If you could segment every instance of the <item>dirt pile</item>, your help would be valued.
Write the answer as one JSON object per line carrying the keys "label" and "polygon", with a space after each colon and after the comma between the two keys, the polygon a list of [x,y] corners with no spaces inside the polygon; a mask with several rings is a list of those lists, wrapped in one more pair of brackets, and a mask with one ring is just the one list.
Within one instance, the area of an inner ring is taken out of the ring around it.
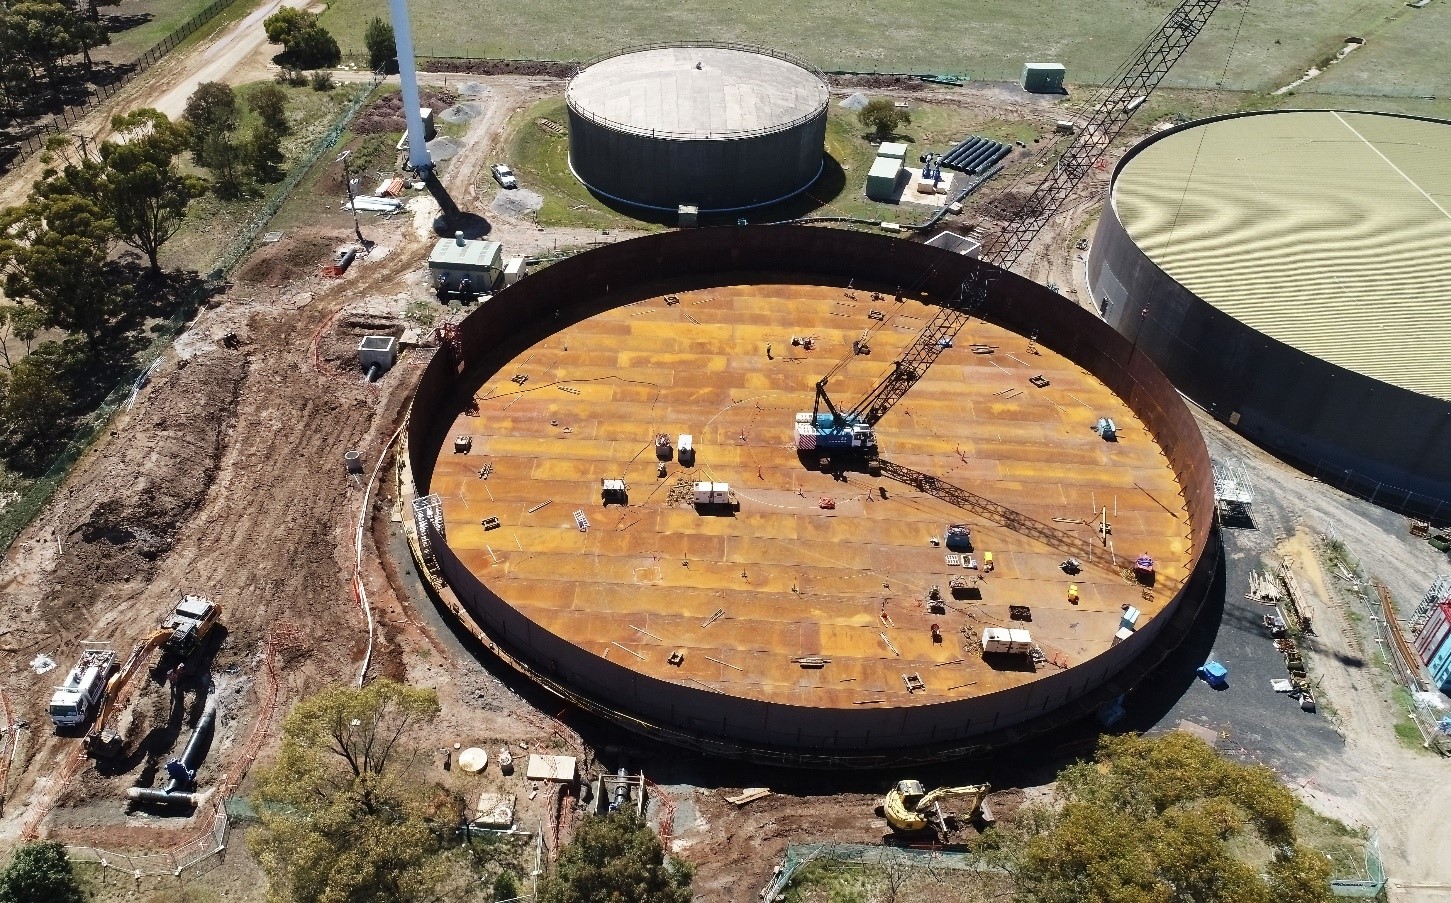
{"label": "dirt pile", "polygon": [[926,87],[920,79],[904,75],[878,74],[838,74],[829,76],[829,83],[836,87],[859,87],[882,90],[918,91]]}
{"label": "dirt pile", "polygon": [[350,234],[342,232],[304,230],[284,237],[275,243],[259,248],[238,272],[236,278],[239,283],[249,283],[271,287],[281,287],[320,273],[320,268],[331,259],[336,247],[349,242]]}
{"label": "dirt pile", "polygon": [[401,338],[406,325],[400,312],[408,299],[404,298],[370,298],[350,305],[338,315],[327,339],[323,342],[320,352],[321,360],[341,371],[358,372],[357,349],[365,336],[389,336]]}
{"label": "dirt pile", "polygon": [[64,551],[55,573],[57,616],[72,604],[89,601],[98,584],[110,580],[149,580],[154,574],[157,559],[171,549],[179,530],[202,503],[219,467],[240,388],[248,365],[237,352],[220,349],[199,356],[159,377],[138,401],[133,430],[116,448],[116,461],[103,480],[89,486],[77,484],[68,494],[78,504],[65,536]]}
{"label": "dirt pile", "polygon": [[[352,131],[360,135],[383,134],[403,131],[406,127],[402,104],[401,93],[390,93],[381,97],[358,115],[353,124]],[[431,88],[420,88],[420,102],[422,107],[440,111],[453,106],[457,100],[457,95],[450,90]]]}
{"label": "dirt pile", "polygon": [[463,73],[481,75],[514,75],[571,78],[579,69],[578,63],[563,61],[529,60],[499,60],[444,58],[428,58],[420,61],[420,70],[437,73]]}

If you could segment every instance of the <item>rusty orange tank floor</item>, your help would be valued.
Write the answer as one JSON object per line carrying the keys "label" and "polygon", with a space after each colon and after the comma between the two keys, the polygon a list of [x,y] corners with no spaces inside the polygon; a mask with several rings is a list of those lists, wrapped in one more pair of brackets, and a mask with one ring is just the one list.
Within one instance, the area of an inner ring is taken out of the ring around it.
{"label": "rusty orange tank floor", "polygon": [[[456,418],[432,476],[433,491],[442,497],[449,545],[493,591],[547,629],[602,657],[655,677],[751,698],[808,706],[913,705],[984,694],[1076,666],[1109,648],[1127,605],[1141,609],[1140,628],[1160,612],[1192,565],[1188,522],[1174,472],[1142,422],[1097,379],[1062,357],[1003,329],[974,320],[877,428],[881,454],[1091,542],[1096,554],[1076,576],[1063,571],[1063,551],[891,480],[848,472],[845,482],[802,465],[794,446],[794,415],[811,410],[814,384],[868,331],[869,354],[856,356],[831,380],[831,397],[848,407],[875,384],[932,313],[925,304],[814,285],[738,285],[646,299],[567,327],[511,360],[476,392],[477,410]],[[984,627],[1026,628],[1046,660],[1017,657],[988,665],[976,647]],[[710,516],[677,499],[695,481],[727,482],[740,505],[730,516]],[[977,569],[948,565],[949,549],[937,544],[949,523],[970,523]],[[691,434],[696,454],[693,468],[672,459],[658,478],[655,436]],[[1161,584],[1150,594],[1126,570],[1144,551],[1156,559]],[[627,481],[628,505],[602,505],[603,479]],[[978,578],[980,598],[953,598],[952,577]],[[1105,442],[1092,428],[1105,415],[1117,422],[1118,442]],[[929,613],[925,598],[935,585],[946,600],[946,614]],[[1112,551],[1100,540],[1099,514],[1106,508]],[[454,454],[452,439],[473,436],[471,452]],[[1008,606],[1028,606],[1031,622],[1012,620]],[[799,658],[829,660],[808,668]],[[811,337],[812,350],[791,342]],[[995,569],[981,570],[990,551]]]}

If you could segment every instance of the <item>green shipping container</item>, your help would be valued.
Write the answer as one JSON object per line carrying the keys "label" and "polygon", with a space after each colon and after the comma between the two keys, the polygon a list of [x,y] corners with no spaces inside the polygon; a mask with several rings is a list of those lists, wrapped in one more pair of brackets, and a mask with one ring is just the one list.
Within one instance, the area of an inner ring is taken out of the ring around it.
{"label": "green shipping container", "polygon": [[896,191],[899,177],[902,170],[902,164],[900,160],[888,157],[877,157],[868,175],[865,192],[870,199],[881,201],[892,201],[896,199]]}
{"label": "green shipping container", "polygon": [[1031,63],[1024,64],[1023,79],[1023,89],[1033,93],[1063,93],[1063,84],[1067,69],[1061,64],[1055,63]]}

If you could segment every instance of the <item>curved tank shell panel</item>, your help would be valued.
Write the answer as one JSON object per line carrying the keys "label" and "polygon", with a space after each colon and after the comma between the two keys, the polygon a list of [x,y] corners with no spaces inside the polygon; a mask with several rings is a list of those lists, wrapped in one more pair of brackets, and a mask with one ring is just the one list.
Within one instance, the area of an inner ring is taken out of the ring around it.
{"label": "curved tank shell panel", "polygon": [[684,204],[706,211],[727,211],[765,205],[791,197],[809,186],[822,170],[829,91],[821,74],[801,61],[763,49],[713,45],[630,49],[585,66],[571,81],[566,91],[571,170],[588,188],[605,197],[633,205],[673,211]]}
{"label": "curved tank shell panel", "polygon": [[1159,133],[1136,147],[1119,163],[1088,261],[1088,284],[1107,321],[1152,359],[1189,398],[1260,445],[1333,484],[1412,514],[1444,518],[1451,514],[1451,372],[1444,364],[1451,328],[1445,309],[1451,274],[1451,123],[1383,114],[1289,111],[1215,118]]}
{"label": "curved tank shell panel", "polygon": [[[424,527],[459,616],[516,669],[587,710],[653,737],[710,753],[797,765],[870,765],[958,756],[1004,744],[1091,713],[1151,670],[1188,631],[1219,571],[1210,462],[1194,418],[1159,369],[1098,318],[1024,278],[1001,274],[971,333],[1002,348],[995,363],[970,349],[966,336],[884,423],[883,457],[990,495],[1029,517],[1028,521],[948,505],[918,484],[851,473],[846,484],[802,466],[788,440],[794,410],[810,407],[811,383],[880,307],[895,323],[835,378],[844,401],[875,379],[939,298],[951,298],[980,262],[936,248],[863,233],[798,226],[749,226],[674,231],[613,244],[558,262],[498,293],[460,323],[454,340],[423,369],[407,428],[409,462],[418,493],[437,496],[447,530]],[[979,599],[952,599],[943,614],[930,614],[921,597],[929,582],[949,588],[943,552],[927,539],[953,521],[971,521],[977,558],[996,554]],[[1116,493],[1114,539],[1152,548],[1161,568],[1152,592],[1126,581],[1083,520],[1059,530],[1055,516]],[[981,632],[976,616],[989,626],[1030,628],[1046,659],[993,662],[971,644]],[[701,513],[666,494],[691,479],[729,479],[740,504],[734,512]],[[653,436],[693,432],[697,464],[667,460],[671,479],[657,479]],[[958,442],[920,424],[966,406],[983,432]],[[1120,424],[1120,442],[1106,443],[1090,429],[1101,408]],[[601,479],[625,478],[629,502],[600,502]],[[1076,543],[1086,571],[1071,578],[1060,569],[1066,542]],[[820,338],[814,357],[786,341],[803,324]],[[1136,630],[1113,640],[1128,607],[1141,609]],[[1010,600],[1032,605],[1032,623],[1009,620]],[[450,443],[465,431],[475,436],[466,454]],[[1032,372],[1052,375],[1047,389],[1029,385]]]}

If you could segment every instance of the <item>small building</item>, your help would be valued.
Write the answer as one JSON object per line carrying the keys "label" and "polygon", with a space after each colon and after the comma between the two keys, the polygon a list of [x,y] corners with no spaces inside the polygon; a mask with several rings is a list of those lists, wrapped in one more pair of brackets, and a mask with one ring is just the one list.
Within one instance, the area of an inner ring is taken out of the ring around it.
{"label": "small building", "polygon": [[511,257],[506,260],[503,271],[503,285],[506,287],[515,283],[525,275],[526,269],[525,257]]}
{"label": "small building", "polygon": [[866,184],[866,193],[869,199],[890,202],[897,200],[898,186],[903,167],[900,159],[879,156],[875,160],[869,172]]}
{"label": "small building", "polygon": [[465,239],[461,232],[452,239],[439,239],[430,255],[428,263],[431,284],[440,292],[490,293],[502,277],[502,246],[499,242]]}
{"label": "small building", "polygon": [[1034,93],[1064,93],[1063,85],[1066,74],[1066,68],[1060,63],[1040,63],[1030,62],[1024,64],[1023,77],[1023,88],[1027,91]]}
{"label": "small building", "polygon": [[907,152],[907,144],[898,142],[884,142],[878,147],[877,157],[886,157],[895,159],[899,161],[905,161]]}

